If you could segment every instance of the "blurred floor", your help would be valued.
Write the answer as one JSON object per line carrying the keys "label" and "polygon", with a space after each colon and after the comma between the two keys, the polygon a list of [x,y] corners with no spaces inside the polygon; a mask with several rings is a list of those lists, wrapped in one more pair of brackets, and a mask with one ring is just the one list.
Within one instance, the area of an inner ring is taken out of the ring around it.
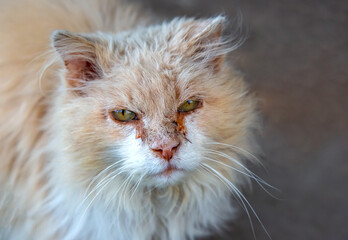
{"label": "blurred floor", "polygon": [[[232,54],[231,58],[235,65],[245,73],[246,81],[250,83],[251,89],[260,100],[260,111],[264,120],[264,134],[261,144],[265,154],[264,160],[268,173],[257,171],[262,177],[280,189],[280,193],[274,192],[281,200],[273,199],[255,184],[253,193],[247,196],[262,220],[273,239],[290,240],[341,240],[348,239],[348,206],[348,117],[348,4],[347,0],[323,1],[314,0],[302,1],[298,0],[288,1],[283,0],[255,1],[221,0],[142,0],[146,5],[159,15],[169,19],[175,16],[211,16],[223,13],[232,19],[240,9],[243,14],[244,23],[249,29],[249,37],[243,46]],[[254,239],[246,213],[242,213],[237,222],[230,223],[229,230],[222,236],[216,236],[209,239],[228,239],[249,240]],[[257,239],[268,239],[260,224],[253,219]]]}

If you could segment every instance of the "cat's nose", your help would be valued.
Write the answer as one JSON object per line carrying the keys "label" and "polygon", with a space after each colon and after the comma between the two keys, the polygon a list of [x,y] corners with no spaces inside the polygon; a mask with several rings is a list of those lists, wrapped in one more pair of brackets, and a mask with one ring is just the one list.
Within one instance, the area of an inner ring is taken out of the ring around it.
{"label": "cat's nose", "polygon": [[177,150],[180,144],[180,142],[178,139],[172,138],[170,139],[169,139],[158,141],[154,141],[151,145],[150,147],[153,152],[155,152],[155,154],[161,158],[162,158],[167,161],[170,161]]}

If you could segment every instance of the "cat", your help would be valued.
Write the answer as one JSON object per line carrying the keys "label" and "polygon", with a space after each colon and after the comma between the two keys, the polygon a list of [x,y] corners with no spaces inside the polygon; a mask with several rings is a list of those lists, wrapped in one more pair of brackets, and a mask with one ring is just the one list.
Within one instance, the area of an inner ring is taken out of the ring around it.
{"label": "cat", "polygon": [[12,0],[1,0],[0,17],[0,108],[0,239],[58,239],[62,240],[85,239],[101,240],[114,239],[194,239],[223,229],[225,221],[235,218],[238,205],[232,198],[233,194],[243,203],[243,198],[238,188],[256,178],[245,166],[245,158],[254,159],[250,152],[255,151],[254,134],[258,127],[255,99],[249,92],[241,74],[226,61],[226,54],[236,48],[222,33],[227,21],[223,16],[201,19],[179,17],[162,23],[135,3],[109,0]]}

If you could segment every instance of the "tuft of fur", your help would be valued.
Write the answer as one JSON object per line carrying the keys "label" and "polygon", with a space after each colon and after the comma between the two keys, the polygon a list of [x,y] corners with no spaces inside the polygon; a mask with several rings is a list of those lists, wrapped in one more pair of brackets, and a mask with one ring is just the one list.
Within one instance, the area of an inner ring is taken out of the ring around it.
{"label": "tuft of fur", "polygon": [[[0,239],[172,239],[191,239],[209,234],[211,229],[220,230],[226,220],[234,217],[236,208],[231,200],[232,192],[243,202],[237,188],[255,177],[245,168],[242,156],[253,150],[253,132],[257,125],[254,100],[249,94],[240,74],[225,62],[225,55],[234,48],[221,35],[226,18],[220,16],[208,19],[179,18],[159,24],[137,6],[113,0],[59,0],[55,1],[35,0],[1,0],[0,20],[1,45],[0,50]],[[151,144],[156,141],[165,141],[170,138],[176,138],[181,144],[170,163],[181,171],[168,176],[161,175],[168,163],[152,154]],[[119,123],[112,120],[109,113],[115,109],[129,109],[141,115],[138,125]],[[183,117],[177,110],[180,104],[192,98],[202,101],[202,107]],[[176,124],[181,119],[185,132],[179,131]]]}

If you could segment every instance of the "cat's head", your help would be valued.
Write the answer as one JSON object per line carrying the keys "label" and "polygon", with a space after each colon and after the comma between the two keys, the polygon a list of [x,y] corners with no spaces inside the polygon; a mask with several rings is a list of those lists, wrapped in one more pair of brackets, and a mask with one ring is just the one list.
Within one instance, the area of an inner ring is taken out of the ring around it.
{"label": "cat's head", "polygon": [[[59,125],[57,134],[61,135],[62,149],[69,157],[67,174],[78,176],[82,181],[91,182],[100,173],[122,177],[142,186],[163,187],[179,183],[202,169],[202,163],[207,162],[215,143],[232,144],[245,144],[250,128],[253,123],[253,102],[246,94],[246,89],[240,76],[228,67],[224,61],[225,55],[231,49],[221,37],[224,20],[223,16],[210,19],[199,20],[189,19],[177,19],[165,24],[114,34],[76,34],[64,31],[56,31],[52,36],[52,43],[65,65],[62,74],[63,81],[56,104],[54,121]],[[223,151],[224,147],[220,146],[219,151]]]}

